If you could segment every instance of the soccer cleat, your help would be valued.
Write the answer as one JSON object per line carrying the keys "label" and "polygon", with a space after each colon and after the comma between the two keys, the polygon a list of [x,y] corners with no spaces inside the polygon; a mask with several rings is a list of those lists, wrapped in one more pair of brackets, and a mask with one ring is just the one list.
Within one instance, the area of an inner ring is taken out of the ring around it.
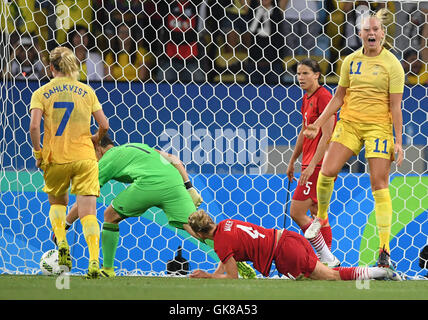
{"label": "soccer cleat", "polygon": [[101,277],[110,278],[114,277],[116,276],[114,270],[114,268],[104,268],[104,266],[101,270],[100,275]]}
{"label": "soccer cleat", "polygon": [[322,261],[322,263],[326,265],[330,268],[335,268],[340,266],[341,264],[341,263],[338,258],[334,256],[334,260],[332,261],[325,261],[327,262]]}
{"label": "soccer cleat", "polygon": [[403,281],[403,277],[396,271],[391,268],[387,268],[385,269],[387,273],[387,274],[385,279],[388,280],[399,281]]}
{"label": "soccer cleat", "polygon": [[100,269],[99,267],[99,263],[97,260],[93,260],[89,262],[88,272],[86,276],[87,279],[98,279],[101,275]]}
{"label": "soccer cleat", "polygon": [[238,263],[237,261],[238,272],[241,277],[245,279],[252,279],[256,278],[256,273],[254,270],[249,264],[245,262],[239,261]]}
{"label": "soccer cleat", "polygon": [[64,240],[58,244],[58,264],[60,267],[63,266],[69,269],[67,270],[70,271],[72,267],[72,263],[70,253],[69,247],[68,243]]}
{"label": "soccer cleat", "polygon": [[388,268],[392,266],[390,258],[390,254],[386,251],[384,247],[380,250],[378,260],[376,265],[379,267],[381,267]]}
{"label": "soccer cleat", "polygon": [[304,234],[305,238],[308,239],[312,239],[316,237],[320,231],[321,227],[322,227],[327,223],[327,219],[321,219],[317,217],[315,217],[311,224],[307,229]]}

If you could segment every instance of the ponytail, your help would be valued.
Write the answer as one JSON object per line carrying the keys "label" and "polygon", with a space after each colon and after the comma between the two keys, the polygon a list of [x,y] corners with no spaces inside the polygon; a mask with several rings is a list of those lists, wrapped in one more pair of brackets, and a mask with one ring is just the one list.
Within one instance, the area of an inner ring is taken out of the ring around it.
{"label": "ponytail", "polygon": [[50,57],[50,62],[57,71],[62,73],[67,76],[72,78],[77,79],[79,74],[79,64],[76,57],[72,51],[68,48],[64,47],[57,47],[51,52]]}

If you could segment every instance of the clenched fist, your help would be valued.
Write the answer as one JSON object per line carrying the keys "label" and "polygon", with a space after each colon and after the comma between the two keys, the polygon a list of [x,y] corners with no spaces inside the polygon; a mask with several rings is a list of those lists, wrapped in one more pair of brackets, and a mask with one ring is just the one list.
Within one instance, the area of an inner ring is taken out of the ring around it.
{"label": "clenched fist", "polygon": [[309,124],[303,132],[304,136],[307,138],[311,139],[315,139],[319,132],[319,127],[318,127],[313,124]]}

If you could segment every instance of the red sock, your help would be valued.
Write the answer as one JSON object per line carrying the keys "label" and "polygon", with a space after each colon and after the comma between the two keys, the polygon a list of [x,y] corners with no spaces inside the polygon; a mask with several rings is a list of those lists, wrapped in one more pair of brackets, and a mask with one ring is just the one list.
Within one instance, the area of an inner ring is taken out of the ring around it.
{"label": "red sock", "polygon": [[341,280],[350,280],[365,279],[369,279],[368,268],[366,267],[338,267],[332,269],[335,270],[339,271],[339,273]]}
{"label": "red sock", "polygon": [[323,237],[326,244],[331,251],[332,241],[332,235],[331,226],[325,226],[320,229],[320,231]]}
{"label": "red sock", "polygon": [[340,271],[339,272],[341,280],[352,280],[356,279],[354,277],[355,272],[354,271],[355,267],[351,267],[347,268],[343,267],[334,268],[334,270]]}

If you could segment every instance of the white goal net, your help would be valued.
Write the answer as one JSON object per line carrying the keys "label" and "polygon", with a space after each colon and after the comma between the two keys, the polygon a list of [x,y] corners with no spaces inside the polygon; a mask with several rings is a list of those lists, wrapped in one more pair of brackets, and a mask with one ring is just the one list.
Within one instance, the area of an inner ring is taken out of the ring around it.
{"label": "white goal net", "polygon": [[[419,253],[428,243],[427,111],[428,57],[428,2],[419,1],[253,0],[170,0],[119,0],[56,0],[0,0],[0,167],[0,273],[38,273],[40,256],[55,246],[51,239],[48,196],[42,192],[43,175],[35,166],[29,134],[29,106],[32,93],[50,78],[46,63],[48,52],[60,44],[73,49],[81,64],[80,80],[93,87],[110,122],[110,134],[116,143],[141,142],[179,156],[187,168],[194,186],[204,197],[203,207],[218,221],[227,218],[241,219],[270,228],[284,228],[301,232],[289,215],[289,202],[297,183],[288,184],[285,171],[301,127],[302,117],[300,110],[303,93],[295,79],[296,63],[308,55],[318,61],[323,74],[322,82],[332,93],[337,85],[339,70],[344,57],[361,46],[357,28],[359,19],[367,12],[378,12],[387,26],[387,46],[403,64],[406,72],[406,83],[402,107],[404,128],[403,137],[405,160],[400,168],[392,167],[390,184],[393,206],[391,257],[399,270],[413,277],[427,274],[419,265]],[[190,267],[213,270],[218,259],[212,249],[190,238],[187,233],[169,226],[163,211],[154,207],[139,218],[130,218],[120,223],[120,240],[115,262],[119,274],[166,274],[168,261],[174,259],[179,246]],[[371,265],[377,261],[378,241],[368,170],[363,151],[348,162],[336,181],[329,213],[333,236],[332,250],[344,266]],[[79,220],[66,232],[73,260],[73,272],[86,273],[88,253]],[[98,217],[101,225],[104,209],[126,185],[110,183],[102,188],[98,204]],[[70,205],[76,200],[71,196]]]}

